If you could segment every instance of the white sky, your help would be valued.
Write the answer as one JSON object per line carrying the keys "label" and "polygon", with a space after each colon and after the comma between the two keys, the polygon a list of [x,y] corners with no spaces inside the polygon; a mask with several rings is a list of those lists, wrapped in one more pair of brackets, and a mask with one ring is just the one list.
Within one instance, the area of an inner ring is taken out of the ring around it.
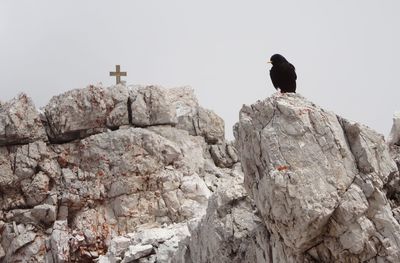
{"label": "white sky", "polygon": [[71,0],[65,1],[43,0],[0,0],[0,101],[8,100],[23,91],[33,98],[38,107],[44,106],[51,97],[70,89],[79,88],[100,82],[106,85],[114,84],[115,79],[108,76],[109,71],[114,70],[115,64],[120,64],[123,71],[128,71],[127,84],[157,84],[166,87],[189,85],[193,87],[202,106],[212,109],[225,120],[228,139],[232,137],[231,127],[238,119],[238,112],[243,104],[250,104],[275,92],[269,77],[269,66],[266,62],[273,53],[282,53],[296,68],[298,79],[297,91],[315,103],[347,118],[361,122],[386,135],[390,130],[393,112],[400,110],[400,88],[398,82],[400,74],[400,1],[393,0],[333,1],[274,1],[202,0],[135,1]]}

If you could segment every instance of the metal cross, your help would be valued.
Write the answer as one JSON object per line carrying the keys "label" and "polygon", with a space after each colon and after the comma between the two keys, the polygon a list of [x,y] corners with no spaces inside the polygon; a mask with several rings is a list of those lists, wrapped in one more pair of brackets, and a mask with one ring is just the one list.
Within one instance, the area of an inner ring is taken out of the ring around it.
{"label": "metal cross", "polygon": [[122,83],[121,82],[121,76],[127,76],[127,72],[121,72],[120,69],[120,65],[116,65],[116,71],[114,72],[110,72],[110,76],[116,76],[116,84]]}

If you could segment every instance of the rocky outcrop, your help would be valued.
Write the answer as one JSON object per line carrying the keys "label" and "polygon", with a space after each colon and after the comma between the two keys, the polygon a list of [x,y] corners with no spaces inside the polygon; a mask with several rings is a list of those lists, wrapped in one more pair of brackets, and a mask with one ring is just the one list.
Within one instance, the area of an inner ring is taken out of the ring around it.
{"label": "rocky outcrop", "polygon": [[392,128],[388,137],[388,144],[391,145],[399,145],[400,143],[400,112],[398,112],[394,114],[393,119],[393,123]]}
{"label": "rocky outcrop", "polygon": [[40,140],[45,140],[47,139],[45,131],[39,116],[39,113],[36,109],[31,99],[25,94],[19,94],[17,97],[10,101],[5,103],[0,103],[0,146],[18,144],[24,144]]}
{"label": "rocky outcrop", "polygon": [[105,88],[101,86],[90,86],[85,89],[78,89],[72,90],[60,95],[53,97],[44,109],[44,120],[48,136],[53,143],[65,142],[84,137],[111,129],[115,129],[120,126],[129,124],[128,105],[127,106],[129,93],[126,87],[120,85],[110,88]]}
{"label": "rocky outcrop", "polygon": [[[0,118],[4,132],[1,141],[4,146],[0,147],[0,177],[1,235],[0,258],[4,262],[13,262],[29,258],[35,262],[79,262],[97,259],[105,263],[119,258],[124,262],[130,262],[134,260],[168,262],[178,247],[178,242],[190,234],[185,222],[200,219],[205,213],[210,196],[226,178],[231,177],[232,167],[238,164],[237,157],[225,157],[224,123],[215,113],[200,108],[191,88],[185,87],[168,90],[161,87],[128,87],[118,85],[113,87],[91,86],[84,89],[70,91],[52,98],[42,113],[37,112],[30,99],[22,95],[1,107]],[[210,147],[221,147],[221,154],[211,156]],[[217,166],[215,162],[227,164]]]}
{"label": "rocky outcrop", "polygon": [[400,162],[399,130],[395,121],[388,145],[383,137],[367,127],[324,110],[297,94],[276,95],[241,109],[239,122],[235,126],[235,143],[224,140],[224,122],[215,113],[200,106],[191,87],[167,89],[156,86],[123,86],[105,87],[99,85],[73,90],[52,98],[42,113],[37,111],[28,97],[22,95],[0,106],[0,262],[99,262],[103,263],[126,262],[174,262],[178,263],[219,262],[397,262],[400,257],[400,179],[398,169]]}
{"label": "rocky outcrop", "polygon": [[120,85],[106,88],[101,85],[92,86],[83,89],[72,90],[58,96],[53,97],[45,108],[42,117],[49,139],[55,143],[67,142],[77,139],[81,139],[94,134],[116,129],[125,125],[132,125],[136,127],[147,127],[157,125],[170,125],[188,131],[190,135],[203,137],[209,143],[215,144],[224,142],[224,121],[212,111],[200,107],[192,89],[187,87],[167,89],[157,86],[133,86],[127,87]]}
{"label": "rocky outcrop", "polygon": [[228,181],[222,185],[218,189],[212,196],[209,201],[206,215],[200,221],[193,224],[189,224],[190,235],[184,240],[180,242],[180,246],[172,261],[178,263],[213,262],[217,263],[228,262],[235,262],[239,263],[244,262],[269,262],[271,254],[269,247],[270,240],[268,232],[257,215],[253,202],[248,196],[243,186],[242,180],[243,176],[241,172],[237,172],[239,176],[235,177],[241,179]]}
{"label": "rocky outcrop", "polygon": [[400,257],[400,223],[395,219],[384,187],[390,177],[398,177],[398,170],[389,153],[383,137],[365,126],[344,119],[322,109],[296,94],[286,94],[281,96],[277,95],[249,106],[244,106],[241,111],[236,133],[239,147],[240,158],[244,170],[246,187],[253,198],[267,228],[275,239],[281,238],[281,247],[287,256],[291,255],[299,260],[311,260],[317,262],[359,262],[363,261],[376,262],[397,262]]}

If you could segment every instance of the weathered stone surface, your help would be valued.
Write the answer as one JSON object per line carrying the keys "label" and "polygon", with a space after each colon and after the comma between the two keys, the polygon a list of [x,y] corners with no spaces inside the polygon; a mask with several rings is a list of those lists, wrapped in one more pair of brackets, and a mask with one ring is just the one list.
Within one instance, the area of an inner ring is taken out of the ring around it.
{"label": "weathered stone surface", "polygon": [[[54,98],[41,116],[52,138],[50,144],[43,138],[32,136],[20,146],[13,142],[0,148],[0,231],[1,235],[0,258],[3,262],[93,262],[204,262],[397,262],[400,252],[400,178],[397,168],[400,164],[400,146],[390,142],[390,155],[383,137],[365,126],[347,120],[320,108],[295,93],[275,96],[242,109],[235,133],[237,141],[229,143],[224,140],[224,122],[212,112],[200,107],[191,88],[133,87],[116,86],[109,88],[98,86],[69,92]],[[246,174],[243,181],[242,165]]]}
{"label": "weathered stone surface", "polygon": [[[396,164],[398,169],[400,169],[400,141],[399,143],[400,135],[400,113],[395,113],[393,120],[393,125],[388,140],[388,144],[390,151],[391,156]],[[400,221],[399,211],[400,203],[400,178],[399,174],[393,174],[389,177],[384,189],[387,191],[387,195],[390,200],[395,203],[393,205],[395,209],[397,216],[396,218],[399,223]]]}
{"label": "weathered stone surface", "polygon": [[2,246],[0,244],[0,260],[4,258],[5,254],[5,252]]}
{"label": "weathered stone surface", "polygon": [[128,101],[129,93],[127,88],[122,85],[118,85],[107,88],[99,86],[89,86],[84,89],[80,89],[72,90],[60,95],[53,97],[44,109],[47,133],[50,139],[54,142],[63,142],[68,141],[104,131],[108,128],[114,129],[120,126],[129,124],[128,111]]}
{"label": "weathered stone surface", "polygon": [[32,180],[28,179],[22,181],[22,185],[21,188],[25,197],[27,201],[26,202],[28,205],[33,206],[39,204],[43,201],[44,201],[48,194],[49,190],[49,184],[50,180],[48,176],[42,172],[41,172],[34,175],[33,176]]}
{"label": "weathered stone surface", "polygon": [[[396,174],[396,173],[389,176],[388,181],[384,187],[387,193],[387,197],[395,204],[391,205],[395,208],[399,208],[400,206],[400,177],[399,173]],[[390,153],[397,166],[398,169],[400,169],[400,146],[395,145],[391,145],[390,148]],[[398,222],[400,223],[400,218],[399,216]]]}
{"label": "weathered stone surface", "polygon": [[69,262],[70,258],[70,252],[69,241],[70,237],[68,228],[68,224],[66,220],[60,220],[54,222],[52,233],[51,233],[49,245],[50,245],[50,251],[47,253],[51,253],[51,257],[54,261],[54,263],[60,263]]}
{"label": "weathered stone surface", "polygon": [[5,103],[0,103],[0,146],[6,145],[21,144],[32,142],[38,140],[48,140],[38,112],[34,105],[33,101],[25,94],[22,93],[10,101]]}
{"label": "weathered stone surface", "polygon": [[129,250],[125,253],[124,259],[120,262],[122,263],[126,263],[133,262],[136,260],[149,255],[153,250],[153,246],[149,245],[137,245],[133,246],[129,246]]}
{"label": "weathered stone surface", "polygon": [[205,153],[206,145],[203,138],[190,136],[186,131],[167,126],[154,126],[147,129],[139,128],[126,128],[91,136],[76,142],[53,146],[52,148],[58,155],[57,159],[61,167],[61,178],[58,187],[62,207],[66,207],[67,212],[62,217],[68,217],[70,227],[83,235],[85,240],[76,242],[76,248],[82,248],[91,253],[95,250],[99,254],[106,249],[112,236],[131,232],[144,223],[152,223],[167,224],[184,221],[204,214],[211,192],[202,178],[204,174]]}
{"label": "weathered stone surface", "polygon": [[400,143],[400,112],[398,112],[394,114],[393,119],[393,124],[387,141],[389,145],[399,145]]}
{"label": "weathered stone surface", "polygon": [[350,122],[318,107],[297,94],[286,94],[281,96],[277,95],[249,106],[244,106],[240,113],[240,121],[236,132],[241,160],[245,175],[245,183],[263,217],[265,225],[275,239],[280,235],[283,239],[282,245],[288,255],[306,258],[311,256],[315,261],[345,261],[386,260],[394,263],[399,256],[400,226],[394,218],[388,201],[382,189],[390,176],[399,172],[390,156],[383,137],[364,126]]}
{"label": "weathered stone surface", "polygon": [[0,171],[1,169],[0,178],[0,187],[4,188],[11,185],[18,179],[14,173],[14,163],[11,158],[12,154],[11,156],[7,147],[0,147]]}
{"label": "weathered stone surface", "polygon": [[53,223],[56,219],[57,213],[56,206],[51,205],[47,204],[41,204],[43,205],[38,205],[34,207],[31,211],[32,216],[38,220],[40,222],[47,224]]}
{"label": "weathered stone surface", "polygon": [[131,89],[130,94],[130,104],[132,120],[132,124],[136,126],[143,127],[155,125],[160,125],[167,124],[174,125],[177,123],[176,112],[174,105],[170,103],[171,101],[168,90],[157,86],[150,86],[142,87],[138,86]]}
{"label": "weathered stone surface", "polygon": [[15,208],[19,208],[28,206],[32,207],[46,199],[49,193],[49,179],[46,173],[41,171],[40,167],[50,156],[48,148],[44,142],[40,141],[29,143],[30,144],[0,147],[0,167],[1,171],[0,176],[0,189],[3,194],[0,198],[0,205],[2,208],[7,210]]}
{"label": "weathered stone surface", "polygon": [[[179,223],[175,224],[171,224],[167,226],[160,226],[157,224],[145,224],[137,228],[135,232],[127,234],[126,237],[117,237],[112,240],[110,247],[107,253],[102,259],[106,262],[111,261],[116,258],[121,258],[123,262],[132,262],[134,257],[138,260],[140,258],[139,262],[158,262],[162,263],[173,262],[172,259],[178,248],[178,243],[189,235],[188,227],[186,223]],[[146,253],[137,254],[132,252],[144,249]],[[122,250],[129,245],[129,249]],[[120,256],[122,251],[125,252]]]}
{"label": "weathered stone surface", "polygon": [[108,251],[109,251],[111,255],[114,255],[119,257],[122,256],[122,252],[128,249],[131,240],[128,238],[122,236],[118,236],[114,238],[111,241]]}
{"label": "weathered stone surface", "polygon": [[224,144],[210,145],[210,153],[212,158],[217,166],[223,168],[231,168],[234,164],[238,162],[238,158],[236,149],[235,149],[231,143],[222,143]]}
{"label": "weathered stone surface", "polygon": [[222,262],[268,262],[271,255],[269,249],[268,243],[263,243],[263,238],[269,240],[269,234],[263,226],[260,219],[255,215],[255,211],[252,202],[247,196],[242,184],[226,183],[210,198],[207,213],[198,224],[192,224],[190,230],[190,236],[180,243],[179,249],[175,254],[172,262],[181,263],[204,262],[213,262],[217,263]]}
{"label": "weathered stone surface", "polygon": [[199,107],[197,116],[194,120],[195,124],[193,125],[195,130],[195,134],[202,136],[206,139],[207,142],[212,143],[219,143],[223,142],[225,135],[224,137],[225,132],[224,131],[225,127],[224,126],[224,121],[217,114],[210,110]]}
{"label": "weathered stone surface", "polygon": [[[266,224],[273,230],[280,234],[289,246],[302,250],[313,245],[317,236],[339,203],[340,197],[348,188],[356,175],[357,171],[350,149],[349,149],[341,126],[334,114],[318,110],[315,106],[297,96],[289,96],[283,97],[274,97],[258,102],[250,107],[246,106],[240,111],[239,136],[238,140],[241,153],[241,159],[245,174],[245,183],[263,216],[272,219]],[[289,223],[291,227],[283,227]]]}
{"label": "weathered stone surface", "polygon": [[[217,127],[213,127],[213,116],[200,123],[196,120],[200,108],[191,88],[184,87],[170,90],[154,87],[139,88],[139,94],[146,103],[145,110],[133,107],[133,102],[129,97],[134,91],[122,86],[107,88],[92,86],[82,90],[75,90],[52,98],[41,117],[52,140],[49,145],[39,140],[27,144],[0,147],[0,189],[2,193],[0,200],[2,211],[0,217],[10,231],[3,232],[2,241],[11,240],[19,235],[25,225],[33,229],[27,232],[36,234],[35,240],[14,251],[5,243],[1,243],[8,261],[19,260],[24,252],[41,262],[77,262],[94,260],[109,251],[110,255],[100,259],[115,262],[128,251],[129,246],[152,245],[152,254],[141,258],[139,262],[168,262],[178,247],[178,243],[189,233],[185,222],[204,215],[211,192],[218,188],[225,180],[234,180],[236,173],[227,168],[221,169],[215,166],[209,151],[210,138],[214,137],[223,140],[223,133],[215,135],[214,130],[221,130],[224,122],[216,122]],[[205,127],[192,134],[186,129],[178,128],[182,116],[188,116]],[[114,238],[136,230],[138,235],[129,237],[129,242],[117,247]],[[143,244],[145,236],[152,236],[150,244]],[[144,128],[129,127],[129,118],[134,126],[143,125]],[[149,229],[141,226],[154,224]],[[135,119],[143,123],[134,123]],[[221,158],[227,158],[221,153]]]}
{"label": "weathered stone surface", "polygon": [[140,127],[144,127],[156,125],[163,125],[168,124],[187,131],[191,135],[204,137],[207,142],[212,144],[224,142],[224,121],[212,111],[200,107],[195,96],[192,88],[186,87],[167,89],[157,86],[135,86],[131,87],[130,96],[131,108],[132,124]]}
{"label": "weathered stone surface", "polygon": [[1,262],[23,262],[29,259],[33,262],[44,262],[45,250],[44,238],[38,233],[32,225],[28,224],[18,224],[14,223],[12,224],[6,223],[3,228],[1,235],[1,245],[4,250],[5,254]]}
{"label": "weathered stone surface", "polygon": [[179,122],[177,126],[178,128],[187,130],[192,135],[201,136],[205,138],[208,143],[213,144],[222,143],[224,140],[224,121],[217,115],[213,111],[205,109],[199,106],[194,112],[195,113],[191,112],[187,115],[183,115],[179,117]]}

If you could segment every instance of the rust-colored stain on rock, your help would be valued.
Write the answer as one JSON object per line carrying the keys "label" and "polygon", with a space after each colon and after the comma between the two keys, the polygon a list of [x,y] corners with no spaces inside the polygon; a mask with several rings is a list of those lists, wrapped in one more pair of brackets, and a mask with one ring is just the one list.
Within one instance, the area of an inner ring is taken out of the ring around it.
{"label": "rust-colored stain on rock", "polygon": [[279,165],[281,166],[277,166],[276,169],[279,171],[284,171],[289,169],[289,167],[285,165]]}

